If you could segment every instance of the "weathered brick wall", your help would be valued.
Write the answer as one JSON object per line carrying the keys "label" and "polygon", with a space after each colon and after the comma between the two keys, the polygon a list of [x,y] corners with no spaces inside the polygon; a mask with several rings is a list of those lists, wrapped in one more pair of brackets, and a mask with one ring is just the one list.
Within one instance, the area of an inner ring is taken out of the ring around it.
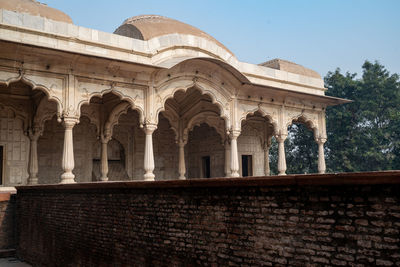
{"label": "weathered brick wall", "polygon": [[18,240],[18,255],[37,266],[188,266],[199,265],[226,266],[230,265],[253,266],[303,265],[400,266],[400,172],[374,174],[312,175],[262,178],[212,179],[179,181],[137,182],[19,187],[17,196]]}
{"label": "weathered brick wall", "polygon": [[0,250],[11,249],[15,248],[15,230],[14,232],[15,224],[15,195],[11,195],[8,193],[0,193]]}

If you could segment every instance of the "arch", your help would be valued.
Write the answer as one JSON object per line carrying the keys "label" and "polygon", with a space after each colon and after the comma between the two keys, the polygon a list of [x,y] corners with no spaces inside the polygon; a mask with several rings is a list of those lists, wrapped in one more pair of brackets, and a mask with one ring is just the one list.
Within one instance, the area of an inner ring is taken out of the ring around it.
{"label": "arch", "polygon": [[44,99],[41,99],[38,106],[36,110],[36,113],[33,120],[33,125],[34,127],[38,127],[41,131],[44,129],[44,125],[46,121],[52,119],[53,115],[57,115],[57,110],[54,111],[54,110],[48,108],[47,103],[48,102],[47,99],[43,98]]}
{"label": "arch", "polygon": [[[158,123],[158,116],[160,112],[165,111],[165,104],[168,99],[172,99],[177,91],[182,91],[186,93],[189,88],[194,88],[200,91],[202,95],[206,95],[210,97],[212,104],[214,104],[219,108],[220,112],[220,116],[224,119],[226,124],[226,128],[229,128],[230,123],[229,106],[230,99],[224,96],[217,90],[206,89],[207,84],[196,77],[181,76],[174,79],[171,79],[166,82],[158,87],[158,95],[157,106],[155,116],[156,123]],[[213,88],[218,88],[218,86],[214,84]],[[217,96],[216,91],[218,94]]]}
{"label": "arch", "polygon": [[198,60],[205,61],[211,63],[217,67],[215,68],[221,68],[224,70],[237,80],[240,84],[246,83],[250,83],[249,79],[233,65],[228,63],[220,58],[200,56],[196,55],[176,55],[172,57],[169,57],[157,65],[168,68],[168,69],[172,69],[181,64],[190,63],[188,62]]}
{"label": "arch", "polygon": [[[184,136],[187,138],[188,135],[190,131],[192,131],[195,126],[199,126],[203,123],[205,123],[216,130],[216,132],[220,135],[222,140],[225,140],[226,134],[225,128],[221,130],[221,127],[219,127],[218,122],[215,118],[220,119],[222,118],[217,114],[213,112],[209,111],[204,111],[206,112],[201,112],[197,114],[189,120],[183,132]],[[211,116],[213,119],[209,120]]]}
{"label": "arch", "polygon": [[[127,114],[130,108],[131,108],[131,104],[127,102],[122,102],[115,106],[110,114],[107,119],[104,129],[106,134],[112,136],[114,127],[118,122],[119,119],[121,115],[126,114]],[[140,121],[140,127],[142,127],[143,123],[144,122]],[[140,118],[140,114],[139,112],[139,116]]]}
{"label": "arch", "polygon": [[255,108],[244,112],[239,119],[239,125],[241,126],[243,121],[245,121],[246,120],[248,116],[252,116],[253,115],[257,112],[261,114],[263,118],[267,118],[269,122],[273,125],[274,133],[276,133],[279,128],[278,127],[278,122],[276,118],[275,120],[273,114],[269,113],[262,108],[261,106],[258,106]]}
{"label": "arch", "polygon": [[[171,110],[165,110],[162,114],[168,121],[170,125],[170,129],[174,132],[175,136],[175,142],[178,142],[179,134],[179,116],[174,110],[170,109]],[[161,116],[161,113],[160,114]]]}
{"label": "arch", "polygon": [[312,130],[314,135],[314,139],[317,139],[318,137],[318,131],[319,131],[318,127],[316,123],[314,123],[313,119],[308,117],[303,111],[302,113],[298,114],[289,118],[291,119],[287,121],[285,125],[285,129],[286,129],[295,122],[303,123],[306,127]]}
{"label": "arch", "polygon": [[[168,56],[169,55],[168,51],[173,50],[186,50],[193,51],[193,53],[198,54],[200,53],[215,58],[219,58],[225,60],[235,57],[234,54],[221,44],[219,45],[214,41],[198,36],[190,34],[166,34],[149,39],[147,42],[149,45],[149,51],[153,58],[161,58],[166,51]],[[178,55],[183,53],[181,51]]]}
{"label": "arch", "polygon": [[63,107],[62,100],[58,97],[54,95],[53,90],[52,88],[48,88],[48,87],[42,84],[39,84],[32,80],[26,77],[25,73],[22,70],[17,77],[12,77],[6,80],[0,80],[0,84],[3,84],[8,87],[10,84],[15,83],[20,81],[31,87],[31,91],[38,90],[44,93],[48,101],[54,101],[57,105],[57,117],[60,118],[62,113]]}
{"label": "arch", "polygon": [[118,90],[113,87],[115,86],[111,86],[110,88],[103,90],[99,92],[95,92],[88,94],[86,98],[80,101],[77,106],[77,115],[80,116],[81,109],[82,105],[86,105],[90,104],[90,100],[94,97],[97,97],[102,98],[105,94],[110,93],[111,93],[117,96],[121,101],[125,101],[129,103],[132,109],[138,111],[139,113],[140,123],[143,124],[144,122],[144,111],[142,108],[135,104],[135,99],[132,99],[131,97],[124,94]]}

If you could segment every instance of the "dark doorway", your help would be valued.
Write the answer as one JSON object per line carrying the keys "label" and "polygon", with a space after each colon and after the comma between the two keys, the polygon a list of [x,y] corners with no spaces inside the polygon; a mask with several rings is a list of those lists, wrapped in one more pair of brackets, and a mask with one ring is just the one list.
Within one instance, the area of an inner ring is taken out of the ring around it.
{"label": "dark doorway", "polygon": [[202,164],[203,174],[203,178],[210,178],[211,174],[210,176],[210,156],[205,156],[203,157],[202,158]]}
{"label": "dark doorway", "polygon": [[245,177],[249,176],[253,176],[252,163],[252,155],[242,155],[242,176]]}
{"label": "dark doorway", "polygon": [[1,146],[0,147],[0,185],[3,184],[3,164],[4,166],[3,162],[4,161],[3,148],[5,147]]}

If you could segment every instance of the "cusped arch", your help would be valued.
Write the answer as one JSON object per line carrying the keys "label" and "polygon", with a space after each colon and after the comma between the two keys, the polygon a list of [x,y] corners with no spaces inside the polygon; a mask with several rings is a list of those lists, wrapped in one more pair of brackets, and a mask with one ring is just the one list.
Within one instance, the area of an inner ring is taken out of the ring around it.
{"label": "cusped arch", "polygon": [[214,104],[219,108],[220,112],[220,116],[224,119],[226,124],[226,128],[229,128],[230,123],[229,106],[230,99],[224,96],[216,90],[210,89],[216,87],[211,87],[204,83],[196,79],[188,79],[188,77],[183,77],[180,79],[174,79],[170,80],[163,84],[158,88],[158,94],[157,107],[156,111],[155,116],[156,123],[158,123],[158,117],[161,111],[165,111],[165,105],[167,100],[173,98],[176,92],[181,91],[186,93],[189,88],[194,88],[200,91],[202,95],[206,95],[210,97],[212,104]]}
{"label": "cusped arch", "polygon": [[[123,114],[127,114],[128,112],[131,108],[131,103],[124,101],[115,106],[112,111],[109,115],[105,124],[104,131],[105,129],[105,134],[109,136],[112,136],[114,127],[118,123],[119,119]],[[140,122],[141,128],[144,122]]]}
{"label": "cusped arch", "polygon": [[50,109],[48,104],[52,102],[48,101],[44,98],[42,99],[41,99],[38,106],[36,110],[36,113],[33,120],[33,126],[38,128],[42,130],[44,129],[44,125],[46,121],[51,120],[58,113],[57,110],[51,108]]}
{"label": "cusped arch", "polygon": [[97,97],[102,98],[105,94],[110,93],[111,93],[117,96],[122,101],[120,102],[125,101],[129,103],[131,108],[138,111],[139,113],[140,123],[143,124],[144,122],[144,112],[143,108],[137,105],[136,105],[135,101],[136,100],[131,98],[131,97],[124,94],[120,91],[112,87],[108,88],[99,92],[95,92],[88,94],[86,98],[80,101],[77,106],[77,115],[80,116],[81,112],[81,107],[84,105],[89,105],[90,101],[93,97]]}
{"label": "cusped arch", "polygon": [[318,124],[314,122],[313,118],[310,118],[307,114],[302,112],[303,113],[298,114],[294,116],[288,117],[290,118],[286,121],[285,128],[286,129],[295,122],[303,123],[304,125],[313,131],[314,137],[315,138],[319,137],[318,136],[319,128],[318,129]]}
{"label": "cusped arch", "polygon": [[222,118],[219,115],[213,112],[209,111],[204,111],[206,112],[201,112],[192,117],[188,122],[183,132],[184,136],[187,137],[189,133],[189,132],[193,130],[195,126],[199,126],[203,123],[205,123],[216,130],[216,132],[220,135],[222,140],[224,140],[226,136],[227,132],[225,127],[221,127],[221,125],[218,125],[218,121]]}
{"label": "cusped arch", "polygon": [[243,112],[239,120],[239,125],[242,125],[243,120],[244,121],[249,117],[247,116],[251,116],[258,112],[259,113],[260,113],[262,117],[267,118],[270,124],[271,123],[273,125],[273,129],[275,133],[278,129],[278,123],[277,118],[274,118],[273,114],[270,113],[264,110],[262,107],[259,106],[255,108],[244,112]]}
{"label": "cusped arch", "polygon": [[49,101],[54,101],[57,105],[57,117],[60,118],[62,113],[63,107],[62,101],[59,97],[54,94],[53,89],[46,86],[42,84],[37,83],[34,81],[26,77],[22,71],[17,77],[10,77],[9,79],[5,80],[0,80],[0,84],[3,84],[8,87],[8,86],[13,83],[19,82],[19,81],[24,83],[30,87],[32,91],[37,90],[41,91],[42,92],[46,95],[46,99]]}

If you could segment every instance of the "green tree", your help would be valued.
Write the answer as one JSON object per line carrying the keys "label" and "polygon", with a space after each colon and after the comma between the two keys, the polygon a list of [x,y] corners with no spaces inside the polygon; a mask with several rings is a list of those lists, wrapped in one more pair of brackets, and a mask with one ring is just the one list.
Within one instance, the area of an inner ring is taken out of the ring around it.
{"label": "green tree", "polygon": [[367,60],[363,65],[363,74],[361,79],[356,79],[356,74],[341,74],[339,69],[328,74],[325,79],[328,95],[350,99],[354,101],[353,103],[332,107],[327,110],[327,128],[328,140],[326,144],[327,150],[327,165],[329,171],[343,171],[347,172],[360,171],[387,170],[399,168],[399,163],[400,102],[400,84],[398,75],[389,73],[379,62],[372,63]]}
{"label": "green tree", "polygon": [[[363,73],[361,78],[357,78],[357,74],[348,73],[342,74],[339,69],[328,73],[325,78],[325,84],[328,89],[327,95],[353,100],[353,103],[329,107],[326,113],[328,138],[325,147],[327,172],[348,172],[382,170],[400,169],[400,83],[398,74],[390,74],[385,67],[377,62],[372,63],[367,60],[362,67]],[[301,124],[294,124],[288,128],[288,137],[285,143],[287,166],[287,173],[312,173],[317,172],[317,147],[311,130]],[[272,173],[277,173],[276,167],[277,163],[277,145],[273,139],[271,150],[271,167]]]}

